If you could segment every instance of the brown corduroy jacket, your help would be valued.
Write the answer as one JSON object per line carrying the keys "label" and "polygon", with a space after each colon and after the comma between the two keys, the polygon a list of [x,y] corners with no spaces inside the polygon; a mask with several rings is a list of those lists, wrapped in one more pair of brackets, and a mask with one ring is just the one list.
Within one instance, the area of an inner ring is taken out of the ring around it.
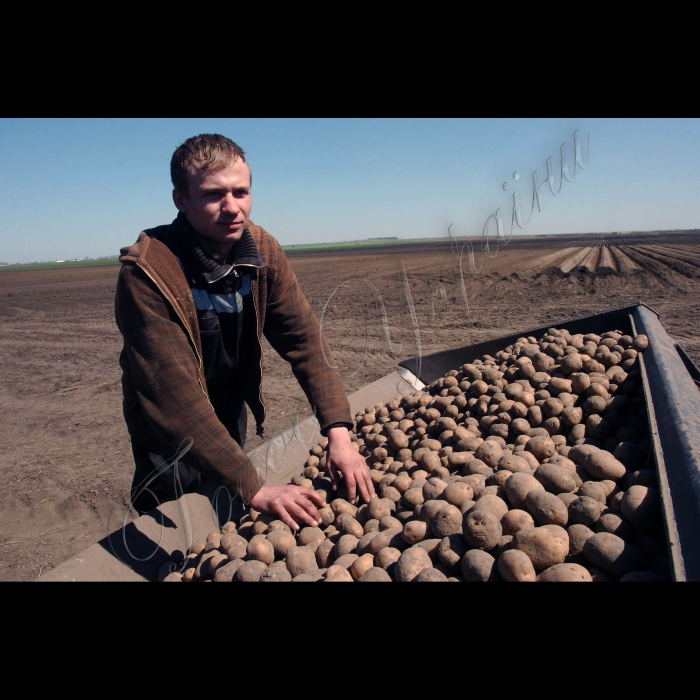
{"label": "brown corduroy jacket", "polygon": [[[209,400],[204,373],[201,342],[194,299],[177,259],[164,243],[142,231],[135,245],[121,249],[122,266],[117,285],[115,304],[116,320],[124,339],[120,362],[123,371],[124,415],[131,437],[150,452],[173,455],[189,437],[193,443],[186,457],[202,474],[240,495],[247,501],[264,485],[249,459],[217,417]],[[248,228],[264,264],[262,268],[249,268],[252,277],[251,288],[257,319],[257,365],[247,378],[241,393],[251,409],[260,429],[266,415],[261,393],[262,371],[261,336],[288,362],[315,412],[322,429],[336,423],[351,423],[350,410],[341,378],[331,369],[334,360],[316,319],[278,242],[262,228],[250,222]]]}

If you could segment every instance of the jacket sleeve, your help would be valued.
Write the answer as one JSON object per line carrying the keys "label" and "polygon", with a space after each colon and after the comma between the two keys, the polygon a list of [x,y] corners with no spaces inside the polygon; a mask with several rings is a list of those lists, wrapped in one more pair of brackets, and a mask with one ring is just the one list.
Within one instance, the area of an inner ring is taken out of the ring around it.
{"label": "jacket sleeve", "polygon": [[316,416],[323,432],[334,423],[345,423],[352,426],[352,418],[342,379],[337,372],[334,358],[317,319],[302,291],[287,258],[278,242],[264,231],[272,248],[275,265],[273,271],[274,279],[269,280],[267,308],[264,329],[265,336],[275,350],[290,364],[294,374],[312,406],[316,408]]}
{"label": "jacket sleeve", "polygon": [[225,427],[218,419],[201,383],[198,357],[176,312],[147,274],[135,264],[124,264],[118,280],[116,295],[116,321],[124,339],[124,347],[129,367],[131,380],[143,414],[151,430],[175,452],[188,437],[194,440],[185,460],[215,482],[227,487],[233,495],[240,494],[246,502],[263,486],[263,481],[242,449],[231,437]]}

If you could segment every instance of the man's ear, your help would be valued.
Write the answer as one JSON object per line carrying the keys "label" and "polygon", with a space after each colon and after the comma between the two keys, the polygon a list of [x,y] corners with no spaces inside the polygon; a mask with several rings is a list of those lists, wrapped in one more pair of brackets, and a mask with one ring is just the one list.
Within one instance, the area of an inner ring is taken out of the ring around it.
{"label": "man's ear", "polygon": [[174,204],[179,211],[183,213],[187,213],[186,212],[185,196],[180,192],[176,189],[173,189],[172,195]]}

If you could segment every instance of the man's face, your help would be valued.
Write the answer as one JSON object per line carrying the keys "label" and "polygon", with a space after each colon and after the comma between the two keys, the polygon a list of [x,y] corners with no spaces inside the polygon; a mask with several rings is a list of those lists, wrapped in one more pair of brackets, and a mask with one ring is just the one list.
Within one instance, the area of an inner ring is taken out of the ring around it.
{"label": "man's face", "polygon": [[233,242],[239,240],[247,225],[252,207],[250,172],[246,163],[239,159],[223,170],[191,173],[189,188],[187,193],[173,192],[173,199],[178,210],[184,214],[191,225],[205,240],[212,252],[225,256]]}

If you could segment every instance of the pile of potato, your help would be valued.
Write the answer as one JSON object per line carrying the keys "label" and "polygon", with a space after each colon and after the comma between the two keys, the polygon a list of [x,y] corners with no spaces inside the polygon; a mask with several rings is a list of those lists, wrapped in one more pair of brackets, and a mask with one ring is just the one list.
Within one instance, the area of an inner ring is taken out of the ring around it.
{"label": "pile of potato", "polygon": [[502,351],[451,371],[421,391],[358,412],[351,436],[356,450],[366,458],[378,496],[360,507],[348,501],[343,486],[335,493],[326,471],[326,439],[313,447],[302,474],[291,482],[316,489],[329,504],[319,511],[320,527],[305,527],[295,534],[278,518],[247,509],[241,517],[192,547],[187,563],[168,562],[158,579],[169,581],[430,581],[663,581],[671,578],[641,377],[636,356],[648,346],[646,335],[633,338],[616,331],[583,335],[550,328],[544,338],[524,337]]}

